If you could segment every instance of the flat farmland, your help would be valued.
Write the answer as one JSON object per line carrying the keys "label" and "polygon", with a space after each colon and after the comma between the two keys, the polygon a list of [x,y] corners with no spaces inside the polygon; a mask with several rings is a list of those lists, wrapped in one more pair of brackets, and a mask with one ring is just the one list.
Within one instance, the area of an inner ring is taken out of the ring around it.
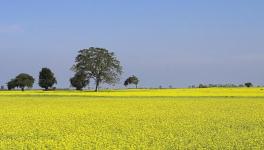
{"label": "flat farmland", "polygon": [[135,90],[120,90],[96,92],[82,91],[84,92],[64,91],[45,92],[41,91],[27,91],[23,92],[17,91],[4,91],[0,92],[0,149],[203,149],[264,149],[264,93],[261,88],[239,89],[210,88],[208,89],[179,89],[149,90],[145,89]]}

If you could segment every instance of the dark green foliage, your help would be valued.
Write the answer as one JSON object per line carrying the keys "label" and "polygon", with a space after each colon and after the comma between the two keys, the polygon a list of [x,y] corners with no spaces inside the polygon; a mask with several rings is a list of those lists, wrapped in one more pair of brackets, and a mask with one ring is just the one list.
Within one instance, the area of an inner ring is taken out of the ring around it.
{"label": "dark green foliage", "polygon": [[245,87],[243,86],[245,85],[242,84],[238,85],[238,87]]}
{"label": "dark green foliage", "polygon": [[55,77],[54,78],[54,73],[48,68],[42,68],[42,69],[39,74],[39,86],[45,89],[46,90],[47,90],[55,84],[57,83],[57,81]]}
{"label": "dark green foliage", "polygon": [[24,91],[24,88],[27,87],[31,88],[33,86],[34,82],[34,78],[31,76],[27,74],[23,73],[19,74],[15,79],[15,82],[17,87],[21,88],[22,91]]}
{"label": "dark green foliage", "polygon": [[248,82],[244,84],[237,84],[239,85],[231,83],[223,84],[207,84],[209,85],[205,84],[199,84],[198,86],[192,85],[194,86],[190,86],[188,87],[195,88],[212,88],[216,87],[227,88],[231,88],[246,87],[253,87],[253,84],[249,82]]}
{"label": "dark green foliage", "polygon": [[7,84],[8,90],[11,90],[16,88],[17,86],[17,84],[16,79],[11,79]]}
{"label": "dark green foliage", "polygon": [[204,84],[199,84],[199,86],[197,87],[202,88],[208,88],[208,86]]}
{"label": "dark green foliage", "polygon": [[248,82],[244,84],[246,85],[244,86],[249,87],[253,87],[253,84],[250,82]]}
{"label": "dark green foliage", "polygon": [[195,87],[200,88],[212,88],[216,87],[227,88],[233,88],[240,87],[244,87],[244,85],[242,84],[238,85],[231,83],[228,83],[224,84],[200,84],[197,86],[193,85],[188,87],[193,88],[197,88]]}
{"label": "dark green foliage", "polygon": [[120,62],[116,57],[113,52],[109,52],[108,50],[102,48],[98,48],[90,47],[92,48],[80,50],[78,56],[76,57],[74,66],[72,67],[73,71],[78,72],[83,72],[88,76],[86,77],[94,79],[96,84],[95,91],[98,91],[99,86],[101,83],[114,84],[118,82],[119,81],[119,77],[122,73],[122,68],[120,64]]}
{"label": "dark green foliage", "polygon": [[70,80],[71,85],[77,89],[75,90],[81,90],[86,87],[89,83],[89,79],[88,79],[86,74],[83,72],[79,72],[75,74],[74,77],[73,76]]}
{"label": "dark green foliage", "polygon": [[134,75],[130,77],[125,80],[124,85],[127,86],[130,84],[134,84],[136,87],[136,89],[139,82],[139,79],[135,76]]}
{"label": "dark green foliage", "polygon": [[128,79],[126,79],[124,83],[124,86],[128,86],[130,84]]}

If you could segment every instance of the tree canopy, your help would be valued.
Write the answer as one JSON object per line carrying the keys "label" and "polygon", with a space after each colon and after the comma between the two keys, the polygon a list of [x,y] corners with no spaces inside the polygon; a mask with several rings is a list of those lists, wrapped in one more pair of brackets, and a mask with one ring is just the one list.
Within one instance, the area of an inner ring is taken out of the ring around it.
{"label": "tree canopy", "polygon": [[47,90],[55,84],[57,83],[57,81],[55,77],[54,78],[54,73],[48,68],[42,68],[42,69],[39,74],[39,86],[45,89],[46,90]]}
{"label": "tree canopy", "polygon": [[22,88],[21,89],[23,92],[25,88],[26,87],[31,88],[33,86],[34,82],[35,81],[33,77],[27,74],[23,73],[19,74],[15,79],[14,82],[16,83],[16,87]]}
{"label": "tree canopy", "polygon": [[130,84],[134,84],[136,87],[137,89],[137,86],[139,82],[139,81],[138,77],[137,77],[133,75],[133,76],[130,77],[125,80],[124,85],[127,86]]}
{"label": "tree canopy", "polygon": [[7,84],[8,90],[11,90],[16,88],[17,87],[17,83],[16,79],[11,79]]}
{"label": "tree canopy", "polygon": [[87,78],[90,78],[95,80],[96,88],[95,86],[95,91],[98,91],[99,85],[102,83],[110,84],[114,84],[118,82],[119,78],[122,73],[122,67],[120,64],[120,62],[114,54],[113,52],[109,52],[107,49],[101,48],[89,47],[91,48],[87,49],[80,50],[75,60],[75,64],[73,65],[72,70],[76,72],[84,72],[87,76]]}
{"label": "tree canopy", "polygon": [[248,82],[244,84],[246,85],[244,86],[249,87],[253,87],[253,84],[250,82]]}
{"label": "tree canopy", "polygon": [[71,86],[75,87],[77,91],[78,90],[81,90],[86,87],[89,83],[89,79],[88,79],[86,74],[83,72],[79,72],[75,74],[74,77],[73,76],[70,80]]}

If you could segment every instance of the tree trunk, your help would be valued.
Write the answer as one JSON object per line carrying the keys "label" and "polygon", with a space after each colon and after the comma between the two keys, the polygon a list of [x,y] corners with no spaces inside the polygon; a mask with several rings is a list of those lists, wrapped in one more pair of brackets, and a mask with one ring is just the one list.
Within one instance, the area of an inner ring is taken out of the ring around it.
{"label": "tree trunk", "polygon": [[24,87],[21,87],[21,90],[24,91]]}
{"label": "tree trunk", "polygon": [[48,91],[48,87],[45,87],[45,91]]}
{"label": "tree trunk", "polygon": [[95,91],[98,92],[99,88],[99,81],[97,79],[96,84],[96,86]]}
{"label": "tree trunk", "polygon": [[77,86],[76,90],[81,91],[82,91],[82,88],[78,87]]}
{"label": "tree trunk", "polygon": [[137,88],[137,83],[136,85],[136,90]]}

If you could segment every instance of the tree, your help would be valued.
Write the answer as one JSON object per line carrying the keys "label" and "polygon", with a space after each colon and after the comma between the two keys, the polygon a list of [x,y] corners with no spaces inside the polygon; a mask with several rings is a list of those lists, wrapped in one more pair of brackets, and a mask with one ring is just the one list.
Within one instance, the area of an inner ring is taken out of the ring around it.
{"label": "tree", "polygon": [[127,86],[130,84],[134,84],[136,87],[136,89],[139,82],[139,79],[135,76],[134,75],[130,77],[125,80],[124,85]]}
{"label": "tree", "polygon": [[244,86],[243,84],[241,84],[237,86],[241,87],[245,87]]}
{"label": "tree", "polygon": [[17,86],[17,84],[16,79],[11,79],[7,84],[8,90],[11,90],[16,88]]}
{"label": "tree", "polygon": [[25,87],[27,87],[31,88],[33,86],[34,82],[34,78],[31,76],[27,74],[23,73],[20,74],[16,77],[15,82],[17,87],[21,88],[22,91],[24,91]]}
{"label": "tree", "polygon": [[245,82],[245,86],[249,88],[249,87],[253,87],[253,84],[251,82],[247,82],[246,84]]}
{"label": "tree", "polygon": [[126,79],[124,83],[124,86],[128,86],[130,83],[129,79]]}
{"label": "tree", "polygon": [[39,74],[39,86],[45,89],[46,90],[47,90],[55,84],[57,83],[57,81],[55,77],[54,78],[54,73],[48,68],[42,68],[42,69]]}
{"label": "tree", "polygon": [[208,88],[208,86],[204,84],[199,84],[198,88]]}
{"label": "tree", "polygon": [[134,84],[136,87],[137,88],[139,81],[139,79],[135,76],[134,75],[130,77],[131,84]]}
{"label": "tree", "polygon": [[95,86],[95,91],[98,91],[100,83],[104,83],[109,84],[114,84],[118,82],[119,81],[119,77],[122,73],[122,67],[120,64],[120,62],[114,54],[113,52],[110,52],[106,49],[102,48],[98,48],[90,47],[92,48],[80,50],[75,60],[75,64],[73,65],[72,70],[76,72],[83,72],[88,76],[86,77],[90,79],[90,78],[95,80],[96,88]]}
{"label": "tree", "polygon": [[76,88],[76,90],[81,90],[89,84],[89,79],[88,79],[86,74],[83,72],[79,72],[75,74],[74,77],[73,76],[70,80],[72,86]]}

